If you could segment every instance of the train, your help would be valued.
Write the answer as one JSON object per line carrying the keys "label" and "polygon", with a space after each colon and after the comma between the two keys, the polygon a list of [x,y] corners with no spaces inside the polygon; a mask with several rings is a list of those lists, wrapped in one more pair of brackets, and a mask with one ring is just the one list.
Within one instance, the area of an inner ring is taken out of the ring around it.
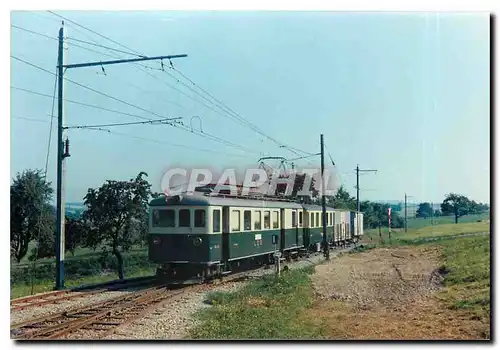
{"label": "train", "polygon": [[[293,201],[275,198],[259,198],[219,195],[215,196],[205,193],[194,193],[185,195],[161,196],[152,200],[149,204],[149,221],[148,250],[149,260],[157,265],[157,276],[172,282],[201,282],[257,265],[273,264],[277,258],[288,260],[298,259],[321,250],[323,243],[322,206],[299,203]],[[326,207],[327,242],[330,249],[354,243],[360,240],[363,234],[363,213]]]}

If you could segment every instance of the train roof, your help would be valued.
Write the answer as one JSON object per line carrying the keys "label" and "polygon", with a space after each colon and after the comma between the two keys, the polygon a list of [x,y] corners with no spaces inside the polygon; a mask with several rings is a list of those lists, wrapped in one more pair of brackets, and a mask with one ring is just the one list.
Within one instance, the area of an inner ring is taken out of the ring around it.
{"label": "train roof", "polygon": [[[152,206],[168,206],[172,205],[189,206],[220,206],[243,207],[279,208],[302,209],[312,211],[321,211],[322,207],[319,205],[298,203],[284,200],[266,200],[254,198],[242,198],[218,196],[209,196],[197,193],[190,195],[184,195],[167,197],[161,196],[152,200],[149,205]],[[327,211],[342,211],[346,212],[350,210],[327,207],[326,208]]]}
{"label": "train roof", "polygon": [[[322,211],[322,206],[311,204],[301,204],[302,208],[306,210]],[[326,210],[330,211],[337,210],[341,210],[339,209],[334,209],[336,208],[326,206]]]}
{"label": "train roof", "polygon": [[154,199],[150,202],[150,206],[166,206],[170,205],[193,206],[220,206],[243,207],[281,208],[301,209],[302,205],[298,203],[287,201],[270,200],[243,198],[207,196],[199,194],[193,194],[191,195],[184,195],[168,197],[162,196]]}

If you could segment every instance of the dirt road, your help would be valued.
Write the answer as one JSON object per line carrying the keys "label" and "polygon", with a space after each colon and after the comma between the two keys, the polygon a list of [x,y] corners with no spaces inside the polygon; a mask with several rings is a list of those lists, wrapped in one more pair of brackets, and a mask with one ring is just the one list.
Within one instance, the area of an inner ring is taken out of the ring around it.
{"label": "dirt road", "polygon": [[356,254],[347,254],[326,264],[318,265],[312,277],[316,298],[313,308],[308,311],[306,317],[327,328],[327,337],[334,339],[479,339],[484,338],[481,334],[479,321],[458,310],[449,310],[439,299],[439,290],[442,286],[442,277],[439,272],[440,248],[425,246],[410,246],[412,247],[380,248]]}

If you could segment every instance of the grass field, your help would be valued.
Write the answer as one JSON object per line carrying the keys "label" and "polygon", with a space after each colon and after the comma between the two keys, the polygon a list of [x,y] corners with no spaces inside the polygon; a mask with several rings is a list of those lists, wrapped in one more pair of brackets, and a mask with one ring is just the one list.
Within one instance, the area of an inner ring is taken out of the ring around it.
{"label": "grass field", "polygon": [[[69,252],[65,252],[65,260],[76,260],[89,257],[93,257],[100,256],[102,252],[102,248],[98,248],[94,250],[90,248],[76,248],[74,256]],[[14,262],[16,261],[11,261],[11,267],[20,267],[28,265],[32,263],[28,259],[31,249],[35,247],[35,243],[31,242],[29,246],[28,253],[25,257],[22,258],[20,263]],[[147,247],[133,246],[129,251],[123,254],[132,254],[147,251]],[[46,264],[55,262],[55,258],[44,258],[38,260],[36,264]]]}
{"label": "grass field", "polygon": [[[424,218],[408,218],[407,224],[409,229],[417,229],[433,225],[450,224],[455,223],[454,216],[440,216],[442,217]],[[464,223],[475,222],[478,220],[490,220],[490,213],[484,213],[482,214],[466,215],[459,218],[457,223]]]}
{"label": "grass field", "polygon": [[[21,284],[15,285],[11,285],[11,299],[38,293],[46,292],[54,290],[54,280],[49,281],[37,281],[33,286],[33,294],[31,285]],[[112,281],[118,279],[116,272],[115,272],[75,279],[69,278],[65,280],[65,288],[71,288],[89,284],[95,284]],[[147,276],[153,275],[155,272],[155,268],[150,268],[137,271],[126,276],[128,278]]]}
{"label": "grass field", "polygon": [[[444,262],[441,268],[445,274],[444,289],[440,294],[440,298],[446,303],[449,308],[459,310],[466,311],[472,318],[481,320],[489,326],[490,316],[490,237],[486,236],[479,237],[465,237],[441,243],[443,247],[443,258]],[[489,336],[489,331],[484,330],[485,335]]]}
{"label": "grass field", "polygon": [[[400,229],[392,231],[391,238],[397,240],[415,240],[421,238],[426,238],[437,237],[470,233],[486,232],[490,231],[490,222],[469,222],[467,223],[434,225],[416,229],[415,228],[409,229],[406,233]],[[380,240],[378,229],[372,229],[365,232],[364,242]],[[384,228],[382,231],[382,237],[385,241],[389,239],[388,229]]]}

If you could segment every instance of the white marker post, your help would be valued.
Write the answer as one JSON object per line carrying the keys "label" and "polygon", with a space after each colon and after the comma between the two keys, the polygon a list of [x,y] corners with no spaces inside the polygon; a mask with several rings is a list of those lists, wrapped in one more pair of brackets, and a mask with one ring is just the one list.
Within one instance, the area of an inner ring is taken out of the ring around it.
{"label": "white marker post", "polygon": [[275,247],[275,251],[274,256],[276,264],[278,278],[280,275],[280,265],[281,251],[280,253],[277,249],[278,237],[277,235],[273,235],[273,243]]}

